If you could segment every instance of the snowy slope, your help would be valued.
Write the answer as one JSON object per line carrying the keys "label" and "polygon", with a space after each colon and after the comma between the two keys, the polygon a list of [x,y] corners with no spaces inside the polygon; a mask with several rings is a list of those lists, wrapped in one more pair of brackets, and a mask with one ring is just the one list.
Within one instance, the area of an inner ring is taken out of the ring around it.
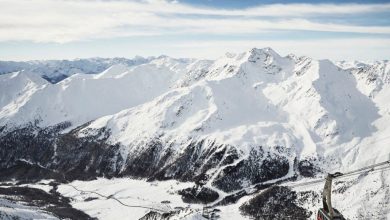
{"label": "snowy slope", "polygon": [[[130,215],[134,219],[139,219],[149,212],[149,209],[143,207],[147,207],[170,211],[177,207],[185,207],[187,206],[176,193],[178,190],[183,189],[192,185],[191,183],[181,183],[174,181],[169,181],[158,183],[149,183],[141,180],[134,180],[126,178],[121,179],[112,179],[114,180],[101,179],[86,182],[80,181],[76,181],[69,184],[64,184],[59,187],[59,192],[66,196],[74,198],[73,207],[83,210],[88,210],[87,213],[92,216],[101,219],[126,219]],[[104,196],[114,196],[119,199],[123,204],[119,203],[115,200],[109,200],[94,193],[98,193]],[[86,201],[84,200],[89,197],[97,198],[92,201]],[[193,205],[193,208],[201,209],[201,205]],[[92,191],[93,193],[83,193],[82,190]],[[164,201],[171,201],[167,204],[161,203]],[[133,206],[132,205],[141,207],[129,207],[125,205]],[[181,220],[186,218],[177,218]],[[100,187],[104,185],[104,188]]]}
{"label": "snowy slope", "polygon": [[[373,63],[351,62],[335,62],[291,55],[282,57],[270,48],[255,49],[239,54],[228,54],[214,61],[190,59],[176,59],[164,56],[132,65],[118,63],[96,74],[77,73],[55,84],[51,84],[28,70],[0,75],[0,126],[6,126],[4,134],[18,127],[22,128],[30,122],[36,121],[37,138],[32,146],[37,146],[38,151],[24,153],[22,158],[56,170],[69,172],[73,175],[110,176],[128,176],[158,180],[175,179],[200,183],[220,195],[216,203],[241,190],[250,191],[258,184],[271,184],[281,182],[288,185],[290,180],[309,181],[309,177],[321,178],[325,173],[338,171],[345,172],[390,159],[390,103],[390,61],[378,61]],[[364,205],[390,202],[389,192],[386,188],[390,182],[385,170],[373,176],[361,176],[359,181],[344,181],[337,188],[358,199],[351,208],[351,200],[341,201],[343,193],[336,195],[340,209],[350,218],[367,217],[371,214],[390,213],[389,209],[380,207],[364,214]],[[42,134],[51,130],[39,130],[67,121],[73,125],[57,139],[41,143]],[[82,202],[74,205],[87,210],[94,216],[105,216],[107,212],[97,213],[96,209],[105,205],[98,200],[95,208]],[[3,142],[10,148],[4,154],[15,155],[22,152],[20,143],[13,144],[11,136]],[[252,197],[247,195],[233,205],[235,215],[239,212],[237,207]],[[301,203],[308,210],[315,211],[308,201]],[[74,191],[63,188],[63,193],[73,195]],[[2,162],[8,166],[13,161],[12,157]],[[54,149],[47,152],[42,150],[43,146]],[[314,186],[313,191],[318,192],[321,186]],[[381,195],[371,196],[375,191]],[[229,210],[225,207],[223,217]]]}
{"label": "snowy slope", "polygon": [[0,61],[0,74],[3,74],[15,72],[23,70],[39,75],[46,79],[52,83],[56,83],[76,73],[93,74],[99,73],[103,71],[109,67],[113,65],[120,64],[128,66],[132,66],[141,64],[146,63],[154,59],[154,57],[145,58],[141,57],[135,57],[134,59],[116,58],[108,59],[110,58],[96,58],[86,59],[64,60],[47,60],[39,61],[41,60],[20,62],[8,61]]}
{"label": "snowy slope", "polygon": [[[197,67],[196,63],[201,62],[200,66],[207,65],[207,61],[187,60],[177,60],[170,58],[162,57],[147,64],[130,67],[120,64],[115,65],[98,74],[74,74],[70,77],[55,84],[45,83],[43,79],[36,74],[25,71],[1,75],[2,81],[1,90],[5,90],[1,97],[0,124],[22,125],[35,120],[41,121],[41,126],[45,126],[54,125],[61,122],[68,121],[75,125],[79,125],[108,114],[112,114],[126,108],[132,107],[146,102],[167,91],[174,86],[177,80],[187,71],[196,71]],[[39,81],[39,89],[28,83],[31,82]]]}
{"label": "snowy slope", "polygon": [[45,219],[56,220],[60,218],[58,218],[38,209],[37,207],[33,207],[15,203],[7,200],[5,199],[0,198],[0,215],[1,219],[5,220],[20,219]]}
{"label": "snowy slope", "polygon": [[[110,140],[114,143],[119,142],[123,144],[126,151],[128,145],[157,137],[166,141],[182,143],[189,139],[206,139],[215,140],[219,143],[240,146],[244,149],[249,146],[285,146],[293,149],[298,157],[325,157],[326,153],[335,151],[338,146],[352,142],[356,144],[380,133],[389,134],[388,127],[382,123],[387,120],[389,105],[386,98],[389,91],[388,68],[378,74],[378,80],[370,83],[381,84],[381,88],[375,88],[377,96],[371,98],[367,89],[371,84],[362,84],[362,77],[368,77],[384,68],[375,66],[368,68],[371,72],[355,73],[353,69],[344,70],[326,59],[318,61],[306,58],[281,57],[269,47],[264,49],[254,49],[245,53],[236,55],[230,54],[213,62],[203,80],[186,87],[174,88],[146,103],[110,116],[106,116],[93,122],[90,126],[81,131],[87,133],[90,129],[109,128],[111,132]],[[372,158],[379,156],[374,154]]]}
{"label": "snowy slope", "polygon": [[[171,90],[150,102],[95,121],[81,131],[81,136],[88,136],[93,129],[108,128],[111,132],[109,139],[111,143],[121,143],[122,147],[121,153],[126,157],[140,151],[139,146],[158,137],[167,146],[176,146],[178,152],[183,150],[182,146],[190,140],[205,140],[214,141],[218,144],[236,146],[242,154],[242,158],[246,158],[252,150],[260,146],[273,154],[278,154],[276,146],[283,146],[289,149],[288,159],[291,168],[295,159],[302,160],[321,161],[320,166],[325,172],[348,171],[390,159],[390,149],[386,146],[390,143],[389,116],[389,70],[386,62],[378,62],[360,71],[358,67],[343,69],[328,60],[313,60],[309,58],[301,58],[281,57],[269,49],[252,51],[234,56],[229,55],[216,61],[209,69],[204,79],[188,87]],[[384,206],[373,206],[368,204],[382,204],[387,202],[389,198],[388,192],[383,187],[388,186],[390,181],[385,172],[374,176],[362,177],[360,182],[345,182],[348,188],[346,192],[350,198],[359,198],[354,206],[338,197],[338,205],[346,216],[353,219],[371,215],[384,216],[378,213],[390,213]],[[212,177],[206,185],[213,188],[218,174],[211,173]],[[368,193],[378,192],[378,196],[367,199],[367,194],[358,193],[363,189]],[[243,180],[242,187],[251,185]],[[291,169],[284,179],[292,176]],[[215,173],[223,173],[223,166]],[[363,206],[372,208],[365,212]],[[373,185],[369,182],[379,182],[379,185]],[[322,186],[315,189],[318,193]]]}
{"label": "snowy slope", "polygon": [[6,106],[10,103],[14,103],[10,107],[16,111],[22,105],[30,99],[33,94],[39,90],[44,88],[48,83],[43,79],[40,76],[23,71],[17,72],[11,74],[1,75],[0,76],[1,87],[0,88],[1,97],[0,102],[0,107],[2,108]]}

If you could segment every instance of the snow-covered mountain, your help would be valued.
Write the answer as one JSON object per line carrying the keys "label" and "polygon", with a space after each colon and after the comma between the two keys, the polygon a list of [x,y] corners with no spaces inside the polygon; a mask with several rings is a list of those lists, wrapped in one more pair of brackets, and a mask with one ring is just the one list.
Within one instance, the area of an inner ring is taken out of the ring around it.
{"label": "snow-covered mountain", "polygon": [[34,73],[41,76],[47,80],[52,83],[56,83],[74,74],[80,73],[87,74],[94,74],[99,73],[114,65],[119,64],[130,66],[138,65],[149,62],[155,58],[153,57],[144,58],[142,57],[135,57],[134,59],[116,58],[96,58],[86,59],[64,60],[44,60],[28,61],[24,62],[22,61],[18,62],[12,61],[0,61],[0,74],[5,74],[19,71],[23,70],[29,72]]}
{"label": "snow-covered mountain", "polygon": [[[27,69],[8,74],[0,75],[0,79],[3,83],[1,87],[2,95],[0,104],[1,108],[1,120],[0,124],[4,125],[5,123],[16,124],[24,124],[36,120],[40,120],[43,126],[54,125],[66,121],[70,121],[75,125],[79,125],[102,116],[115,113],[126,108],[129,108],[149,101],[167,91],[176,83],[178,79],[187,73],[195,75],[200,73],[195,72],[210,61],[200,61],[188,59],[174,59],[163,56],[155,59],[147,64],[143,65],[134,65],[116,64],[109,67],[103,71],[97,74],[89,74],[77,73],[55,84],[50,83],[44,80],[37,74]],[[182,84],[189,80],[183,77]],[[22,103],[21,108],[17,107]]]}
{"label": "snow-covered mountain", "polygon": [[[251,194],[273,184],[286,184],[321,177],[328,172],[343,172],[390,159],[390,65],[389,61],[379,61],[372,63],[350,62],[335,62],[291,55],[282,57],[270,48],[255,49],[239,54],[228,54],[216,60],[178,59],[163,56],[156,58],[131,60],[119,59],[79,60],[72,63],[57,61],[0,64],[1,72],[11,72],[0,76],[0,168],[15,169],[24,161],[64,174],[66,179],[88,179],[98,176],[144,178],[151,180],[165,180],[172,179],[195,182],[197,195],[205,193],[211,197],[216,193],[216,199],[209,201],[217,206],[247,201]],[[390,203],[389,178],[383,170],[372,175],[360,176],[358,180],[339,182],[337,194],[353,195],[358,202],[351,208],[346,202],[340,201],[338,209],[349,218],[364,218],[374,215],[390,216],[389,206],[373,206],[363,212],[364,207],[374,203]],[[300,200],[295,202],[308,213],[299,215],[303,218],[312,216],[319,203],[318,196],[319,188],[315,188],[309,197],[302,199],[306,192],[296,191]],[[50,83],[42,78],[60,79],[53,70],[59,70],[64,79]],[[24,178],[10,172],[11,178]],[[374,186],[369,182],[381,182]],[[374,192],[379,196],[368,196]]]}

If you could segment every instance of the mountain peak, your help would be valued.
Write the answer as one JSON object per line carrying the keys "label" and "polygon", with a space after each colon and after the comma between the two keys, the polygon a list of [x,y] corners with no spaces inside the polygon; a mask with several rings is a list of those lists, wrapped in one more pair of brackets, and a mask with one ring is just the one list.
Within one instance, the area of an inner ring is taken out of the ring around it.
{"label": "mountain peak", "polygon": [[248,61],[250,62],[254,62],[254,63],[258,61],[263,62],[267,64],[271,63],[274,59],[279,59],[282,57],[272,49],[268,47],[267,47],[260,49],[256,48],[252,48],[249,52],[249,54]]}
{"label": "mountain peak", "polygon": [[252,55],[261,54],[265,54],[277,57],[280,57],[280,55],[275,51],[271,48],[269,47],[265,47],[263,48],[253,48],[250,50],[250,54]]}

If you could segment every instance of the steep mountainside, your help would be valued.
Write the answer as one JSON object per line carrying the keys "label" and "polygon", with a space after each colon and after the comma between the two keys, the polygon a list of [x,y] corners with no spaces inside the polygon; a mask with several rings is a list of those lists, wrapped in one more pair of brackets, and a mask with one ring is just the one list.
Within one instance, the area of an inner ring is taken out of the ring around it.
{"label": "steep mountainside", "polygon": [[[295,181],[306,181],[312,178],[322,178],[325,173],[338,171],[343,172],[390,159],[390,125],[390,70],[389,61],[380,61],[370,64],[355,62],[334,62],[290,55],[283,58],[270,48],[255,49],[239,54],[228,54],[214,61],[190,59],[176,59],[164,56],[136,63],[110,62],[117,63],[96,74],[89,74],[66,72],[70,77],[53,84],[41,79],[42,72],[28,68],[0,76],[0,168],[7,171],[2,180],[52,178],[62,181],[78,179],[88,180],[98,176],[144,178],[151,180],[166,180],[171,179],[194,182],[196,186],[180,192],[185,201],[206,202],[217,206],[235,203],[242,197],[267,188],[275,184],[290,184]],[[366,212],[361,211],[367,204],[390,202],[389,178],[385,170],[372,175],[360,176],[358,180],[345,181],[338,184],[336,193],[354,195],[359,202],[352,208],[340,201],[338,209],[349,218],[364,218],[374,215],[389,216],[389,208],[382,206],[374,206]],[[315,208],[309,201],[319,204],[318,195],[320,188],[293,191],[283,188],[266,189],[268,194],[281,193],[273,199],[277,201],[287,198],[297,203],[280,215],[289,215],[298,206],[304,211],[296,212],[296,218],[306,218],[314,214]],[[21,174],[20,167],[29,170],[25,166],[34,168],[29,178]],[[263,204],[263,197],[254,201]],[[379,198],[369,193],[384,195]],[[246,210],[252,206],[248,205],[240,210]],[[372,186],[370,182],[380,182]]]}

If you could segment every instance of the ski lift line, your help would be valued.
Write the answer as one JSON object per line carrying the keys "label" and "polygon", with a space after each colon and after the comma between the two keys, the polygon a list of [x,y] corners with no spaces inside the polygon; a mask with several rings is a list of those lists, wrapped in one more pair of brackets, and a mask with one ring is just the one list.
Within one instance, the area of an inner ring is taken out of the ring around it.
{"label": "ski lift line", "polygon": [[375,173],[379,171],[385,171],[389,169],[390,169],[390,166],[386,166],[378,168],[373,168],[369,170],[365,170],[358,172],[357,172],[350,174],[341,176],[336,178],[336,176],[334,179],[346,178],[365,173],[367,174],[371,174]]}
{"label": "ski lift line", "polygon": [[382,165],[390,165],[390,160],[379,163],[369,166],[363,167],[359,169],[345,173],[338,172],[331,174],[326,175],[324,188],[322,194],[322,198],[323,208],[319,208],[317,214],[317,219],[322,220],[345,220],[344,216],[335,208],[332,207],[332,202],[331,198],[332,192],[332,180],[337,178],[350,176],[365,173],[365,175],[371,174],[375,171],[389,169],[390,167]]}
{"label": "ski lift line", "polygon": [[[364,172],[366,172],[379,166],[388,165],[390,165],[390,160],[388,160],[383,162],[375,164],[345,173],[341,173],[337,176],[333,178],[335,179],[339,179],[340,178],[347,177],[360,174]],[[99,193],[98,192],[90,191],[79,190],[79,189],[72,185],[68,184],[68,186],[70,186],[76,190],[80,192],[92,193],[98,195],[107,199],[112,199],[124,206],[135,208],[143,208],[152,210],[160,212],[166,212],[166,210],[159,209],[145,206],[129,205],[128,205],[124,203],[118,199],[112,196],[106,196]],[[324,179],[319,179],[321,180],[317,180],[309,182],[300,183],[293,185],[288,185],[287,187],[295,188],[296,187],[311,185],[321,183],[326,180]],[[389,168],[387,167],[383,167],[376,170],[374,171],[380,171],[378,170]]]}
{"label": "ski lift line", "polygon": [[[384,162],[379,164],[373,165],[364,169],[362,168],[353,172],[348,172],[347,174],[343,174],[339,176],[334,177],[333,179],[339,179],[353,176],[358,175],[365,173],[370,174],[375,173],[375,171],[379,171],[388,170],[390,167],[390,162],[390,161],[386,161]],[[386,166],[377,168],[378,166],[382,166],[385,165],[389,165],[389,166]]]}
{"label": "ski lift line", "polygon": [[334,179],[336,179],[345,178],[352,177],[356,175],[359,175],[365,173],[370,174],[377,173],[379,171],[385,171],[390,169],[390,166],[385,166],[387,167],[383,167],[370,170],[362,171],[358,173],[355,173],[344,176],[341,176]]}
{"label": "ski lift line", "polygon": [[96,192],[92,191],[79,190],[79,189],[72,185],[69,184],[67,185],[73,188],[77,191],[87,193],[92,193],[98,195],[107,199],[112,199],[116,201],[122,205],[125,206],[133,208],[141,208],[148,209],[156,211],[165,213],[168,210],[157,209],[159,208],[154,208],[146,206],[134,205],[128,205],[124,203],[118,199],[112,196],[106,196]]}
{"label": "ski lift line", "polygon": [[332,180],[336,178],[341,177],[350,176],[359,174],[360,176],[364,173],[365,175],[372,174],[373,172],[382,170],[382,175],[384,171],[385,170],[389,170],[390,166],[387,166],[383,167],[383,165],[390,165],[390,161],[384,161],[384,162],[365,167],[361,168],[360,169],[348,172],[347,175],[337,172],[333,174],[328,174],[326,178],[325,179],[325,183],[324,188],[322,192],[322,198],[323,208],[319,208],[317,212],[317,219],[322,220],[345,220],[344,216],[335,208],[332,207],[332,201],[331,197],[332,193]]}
{"label": "ski lift line", "polygon": [[[292,188],[304,186],[319,184],[324,182],[326,180],[322,179],[319,179],[321,180],[316,180],[314,181],[301,183],[290,185],[285,185],[288,187]],[[371,174],[375,173],[379,171],[386,171],[390,170],[390,167],[381,167],[383,168],[376,169],[372,171],[368,171],[369,172],[366,174]],[[347,176],[342,176],[337,178],[351,177],[355,175],[361,174],[367,171],[365,171],[363,172],[351,174]]]}
{"label": "ski lift line", "polygon": [[[338,179],[346,177],[348,177],[361,174],[368,171],[371,174],[370,169],[373,169],[379,166],[388,165],[390,165],[390,160],[388,160],[380,163],[365,167],[355,170],[343,174],[339,174],[341,175],[333,178],[336,179]],[[299,183],[291,185],[287,185],[287,186],[292,188],[297,187],[311,185],[321,183],[325,181],[325,179],[320,179],[318,180],[311,181],[309,182]],[[390,167],[384,167],[373,170],[373,171],[377,171],[384,170],[388,169]]]}
{"label": "ski lift line", "polygon": [[[333,178],[336,180],[337,179],[342,179],[350,177],[355,177],[353,176],[364,174],[364,173],[371,174],[375,172],[373,171],[379,171],[382,169],[380,168],[372,168],[374,169],[359,171],[361,172],[356,172],[351,174],[340,176],[336,178],[337,177]],[[382,168],[386,168],[388,167],[384,167]]]}
{"label": "ski lift line", "polygon": [[333,178],[337,179],[335,178],[341,178],[341,177],[356,173],[357,172],[359,172],[375,168],[376,167],[386,165],[390,165],[390,160],[388,160],[383,162],[375,164],[374,164],[370,166],[365,167],[355,170],[344,173],[343,173],[340,175]]}

